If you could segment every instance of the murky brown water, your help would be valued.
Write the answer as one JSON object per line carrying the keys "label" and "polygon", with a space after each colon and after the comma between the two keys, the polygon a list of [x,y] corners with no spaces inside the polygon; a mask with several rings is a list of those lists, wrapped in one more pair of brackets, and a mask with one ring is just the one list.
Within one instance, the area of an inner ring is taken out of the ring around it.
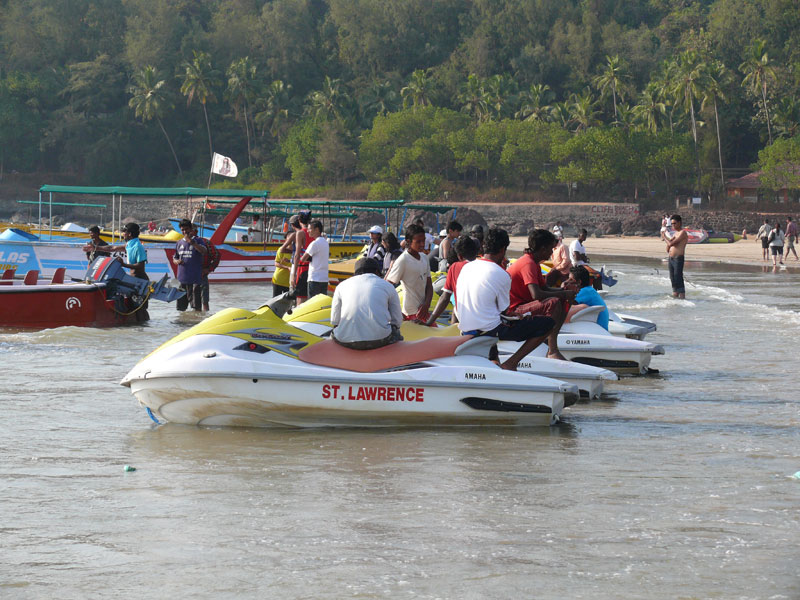
{"label": "murky brown water", "polygon": [[[561,425],[545,430],[233,430],[154,425],[119,380],[141,356],[194,321],[176,316],[174,307],[152,302],[153,321],[146,327],[105,330],[63,329],[31,333],[0,333],[0,598],[533,598],[799,598],[800,482],[788,477],[800,469],[800,394],[797,377],[800,330],[799,276],[733,267],[687,265],[690,303],[668,300],[668,282],[661,262],[608,263],[621,277],[608,299],[613,308],[657,320],[660,330],[649,338],[666,345],[667,355],[653,359],[662,376],[624,380],[610,387],[608,398],[568,409]],[[260,305],[270,290],[223,285],[212,290],[212,307]]]}

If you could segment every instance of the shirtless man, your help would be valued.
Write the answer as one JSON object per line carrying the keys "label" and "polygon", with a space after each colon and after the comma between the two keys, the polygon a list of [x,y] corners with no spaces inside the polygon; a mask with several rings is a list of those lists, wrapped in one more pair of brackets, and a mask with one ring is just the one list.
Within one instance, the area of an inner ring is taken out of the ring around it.
{"label": "shirtless man", "polygon": [[681,299],[685,299],[685,286],[683,276],[685,248],[688,241],[688,235],[682,227],[682,220],[679,214],[673,214],[670,221],[674,232],[672,238],[666,241],[666,245],[669,257],[669,271],[673,292],[673,297]]}

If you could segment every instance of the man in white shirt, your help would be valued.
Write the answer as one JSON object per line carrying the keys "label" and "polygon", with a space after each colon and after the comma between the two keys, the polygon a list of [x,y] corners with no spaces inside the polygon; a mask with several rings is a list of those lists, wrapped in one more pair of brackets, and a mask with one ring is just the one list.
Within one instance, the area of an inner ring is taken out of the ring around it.
{"label": "man in white shirt", "polygon": [[380,278],[381,266],[374,258],[361,258],[356,263],[354,276],[345,280],[338,285],[334,293],[331,310],[331,322],[334,327],[332,337],[338,344],[355,350],[367,350],[377,348],[394,343],[403,339],[399,332],[399,328],[403,320],[398,294],[390,283]]}
{"label": "man in white shirt", "polygon": [[559,220],[555,224],[552,229],[552,233],[556,236],[557,240],[563,238],[563,228]]}
{"label": "man in white shirt", "polygon": [[329,270],[329,244],[327,239],[322,235],[323,231],[323,226],[322,222],[318,220],[314,220],[309,224],[308,231],[313,240],[306,250],[301,260],[310,263],[308,278],[308,298],[312,297],[318,294],[327,294]]}
{"label": "man in white shirt", "polygon": [[[503,369],[516,370],[519,361],[545,340],[555,325],[553,318],[541,316],[523,318],[518,320],[504,321],[500,316],[510,305],[511,278],[502,266],[509,243],[508,232],[492,227],[484,238],[484,256],[465,265],[460,272],[457,283],[458,295],[459,328],[463,335],[479,336],[484,335],[496,337],[501,340],[509,340],[524,342],[515,353],[500,365]],[[496,346],[489,358],[496,360],[497,354]]]}
{"label": "man in white shirt", "polygon": [[386,276],[386,280],[397,287],[402,281],[404,288],[404,295],[402,310],[405,320],[417,320],[426,321],[429,314],[429,309],[433,294],[428,257],[424,252],[425,232],[421,226],[413,224],[407,228],[405,237],[406,245],[405,251],[395,260]]}
{"label": "man in white shirt", "polygon": [[578,239],[574,240],[570,245],[569,252],[569,256],[573,266],[581,266],[586,264],[589,262],[586,254],[586,250],[583,244],[587,237],[588,233],[586,229],[581,229],[579,235]]}

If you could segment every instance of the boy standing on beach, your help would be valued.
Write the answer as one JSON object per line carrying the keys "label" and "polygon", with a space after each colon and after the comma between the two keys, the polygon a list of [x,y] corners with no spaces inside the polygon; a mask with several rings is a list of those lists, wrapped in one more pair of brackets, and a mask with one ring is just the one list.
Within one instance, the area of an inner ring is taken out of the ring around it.
{"label": "boy standing on beach", "polygon": [[681,299],[685,299],[685,286],[683,276],[685,253],[685,248],[688,241],[688,235],[682,227],[682,220],[679,214],[674,214],[671,218],[671,224],[674,231],[672,238],[666,241],[666,245],[669,257],[669,271],[673,292],[673,297]]}

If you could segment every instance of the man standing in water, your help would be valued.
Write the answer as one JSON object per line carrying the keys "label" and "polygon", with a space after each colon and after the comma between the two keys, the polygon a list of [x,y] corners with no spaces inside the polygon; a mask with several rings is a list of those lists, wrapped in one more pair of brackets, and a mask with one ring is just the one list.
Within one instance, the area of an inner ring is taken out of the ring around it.
{"label": "man standing in water", "polygon": [[673,292],[673,297],[681,299],[685,299],[685,286],[683,276],[685,252],[686,245],[688,242],[688,235],[682,227],[682,220],[679,214],[674,214],[671,218],[671,223],[674,233],[672,237],[666,241],[666,245],[669,257],[669,271]]}

